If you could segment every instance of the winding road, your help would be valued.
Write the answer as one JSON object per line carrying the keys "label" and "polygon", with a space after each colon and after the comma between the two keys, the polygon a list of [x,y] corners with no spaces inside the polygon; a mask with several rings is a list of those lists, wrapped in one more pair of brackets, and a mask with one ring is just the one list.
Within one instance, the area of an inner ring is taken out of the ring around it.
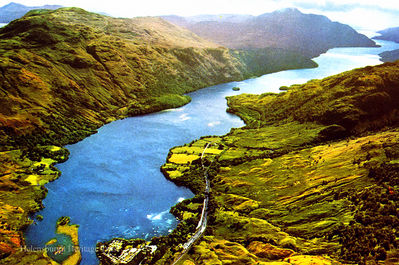
{"label": "winding road", "polygon": [[195,234],[183,245],[183,251],[180,255],[172,264],[173,265],[177,264],[183,257],[191,248],[198,239],[202,236],[206,229],[207,225],[208,206],[209,200],[210,184],[208,176],[208,171],[209,167],[210,166],[206,167],[203,162],[203,157],[207,148],[215,142],[209,142],[205,147],[201,155],[201,165],[204,171],[204,177],[206,186],[205,189],[204,196],[205,196],[200,220],[197,225]]}

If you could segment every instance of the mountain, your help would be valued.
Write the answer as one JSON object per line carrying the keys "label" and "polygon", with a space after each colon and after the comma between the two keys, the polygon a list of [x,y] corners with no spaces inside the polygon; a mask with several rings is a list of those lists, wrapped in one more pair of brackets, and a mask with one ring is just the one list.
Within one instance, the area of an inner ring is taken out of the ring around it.
{"label": "mountain", "polygon": [[[375,39],[391,41],[399,43],[399,27],[394,27],[396,28],[390,28],[383,30],[377,32],[381,34],[382,35],[372,38]],[[387,62],[393,62],[397,60],[399,60],[399,48],[398,50],[388,51],[384,52],[380,54],[381,58],[382,61]]]}
{"label": "mountain", "polygon": [[305,14],[296,9],[284,9],[270,13],[266,13],[257,17],[236,15],[206,16],[201,16],[185,18],[173,16],[164,18],[172,23],[182,26],[202,37],[229,48],[242,49],[255,49],[269,47],[275,47],[297,51],[306,56],[315,57],[331,48],[338,47],[355,47],[362,46],[372,47],[377,44],[348,26],[337,22],[333,22],[326,17],[321,15]]}
{"label": "mountain", "polygon": [[[185,264],[375,264],[398,264],[399,188],[399,62],[357,69],[319,80],[312,80],[304,84],[291,86],[279,94],[269,93],[258,95],[243,94],[228,98],[229,111],[243,118],[247,126],[235,129],[223,136],[208,136],[170,150],[166,164],[162,166],[162,171],[167,178],[194,191],[196,196],[175,206],[172,211],[182,219],[180,231],[187,231],[158,240],[166,256],[171,260],[179,256],[177,244],[188,239],[198,223],[202,200],[207,193],[204,183],[204,168],[211,187],[208,210],[208,224],[205,237],[180,260]],[[163,247],[162,242],[178,242],[167,246]]]}
{"label": "mountain", "polygon": [[397,50],[387,51],[383,52],[378,55],[381,57],[381,61],[386,62],[394,62],[398,60],[399,60],[399,49],[395,49]]}
{"label": "mountain", "polygon": [[172,24],[160,18],[148,17],[129,19],[118,19],[88,12],[78,8],[62,8],[55,10],[32,10],[21,18],[13,21],[0,30],[0,212],[2,219],[0,234],[0,264],[50,264],[49,258],[44,257],[42,251],[23,251],[24,241],[23,232],[32,222],[30,215],[43,207],[42,201],[46,194],[45,184],[59,177],[60,173],[53,165],[68,159],[68,151],[60,146],[76,142],[96,132],[99,127],[114,120],[180,106],[189,102],[190,98],[184,94],[197,89],[225,82],[245,79],[253,76],[286,69],[317,66],[313,61],[294,52],[275,48],[270,48],[253,51],[234,51],[203,39],[188,30]]}
{"label": "mountain", "polygon": [[63,7],[59,5],[54,5],[34,6],[27,6],[20,4],[12,2],[2,7],[0,7],[0,23],[8,23],[12,21],[21,17],[31,10],[40,9],[57,9]]}
{"label": "mountain", "polygon": [[399,43],[399,27],[394,27],[396,28],[390,28],[376,32],[382,35],[374,37],[373,38],[373,39],[377,39],[391,41]]}
{"label": "mountain", "polygon": [[[189,31],[169,23],[159,18],[118,19],[87,12],[76,8],[65,8],[54,11],[48,10],[32,11],[22,18],[12,22],[0,30],[1,70],[3,77],[0,81],[2,93],[1,98],[3,103],[0,109],[0,120],[4,133],[0,137],[0,142],[7,143],[22,141],[43,142],[49,141],[42,134],[50,135],[59,145],[70,142],[71,133],[87,135],[89,127],[79,133],[76,129],[88,126],[100,127],[106,121],[131,115],[151,112],[187,102],[187,98],[180,95],[203,87],[286,69],[317,66],[314,62],[295,53],[277,49],[266,49],[253,52],[231,51],[201,38]],[[74,107],[67,103],[74,101]]]}

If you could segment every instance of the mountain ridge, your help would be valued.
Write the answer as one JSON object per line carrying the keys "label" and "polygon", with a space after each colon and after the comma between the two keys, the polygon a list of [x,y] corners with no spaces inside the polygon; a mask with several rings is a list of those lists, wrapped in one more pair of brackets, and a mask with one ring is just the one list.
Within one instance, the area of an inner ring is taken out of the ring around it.
{"label": "mountain ridge", "polygon": [[380,36],[376,36],[372,38],[375,39],[377,39],[391,41],[399,43],[399,27],[395,27],[393,28],[389,28],[376,32],[380,34]]}
{"label": "mountain ridge", "polygon": [[13,2],[10,2],[10,3],[1,7],[0,8],[0,23],[8,23],[23,16],[25,14],[31,10],[38,9],[57,9],[63,7],[60,5],[53,5],[33,6],[27,6]]}
{"label": "mountain ridge", "polygon": [[[325,16],[312,14],[303,14],[298,9],[292,8],[266,13],[258,16],[247,17],[239,22],[234,22],[228,19],[223,19],[223,16],[218,19],[217,16],[210,16],[212,20],[206,20],[207,16],[203,16],[204,20],[199,20],[195,17],[186,19],[181,17],[162,17],[171,22],[187,28],[203,38],[211,40],[219,44],[229,48],[242,49],[249,49],[271,47],[275,47],[298,51],[306,56],[315,57],[325,52],[329,49],[335,47],[365,46],[372,47],[376,46],[375,42],[363,35],[358,33],[348,25],[342,24],[337,22],[333,22]],[[197,17],[201,19],[201,15]]]}
{"label": "mountain ridge", "polygon": [[[393,27],[395,28],[390,28],[379,31],[377,32],[382,35],[374,37],[373,39],[377,39],[381,40],[392,41],[398,43],[399,43],[399,27]],[[399,60],[399,49],[396,50],[383,52],[384,53],[378,54],[381,56],[381,60],[385,62],[393,62]]]}

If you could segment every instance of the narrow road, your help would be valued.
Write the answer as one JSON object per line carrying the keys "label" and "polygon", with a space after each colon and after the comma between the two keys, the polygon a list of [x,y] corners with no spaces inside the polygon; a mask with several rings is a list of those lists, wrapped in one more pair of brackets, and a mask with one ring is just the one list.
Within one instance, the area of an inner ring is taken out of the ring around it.
{"label": "narrow road", "polygon": [[210,181],[209,183],[208,172],[209,167],[210,166],[206,167],[203,162],[203,157],[207,148],[212,144],[213,144],[213,142],[209,142],[204,149],[201,155],[201,165],[204,171],[204,177],[206,186],[205,189],[204,196],[205,196],[200,220],[197,225],[195,234],[183,245],[183,251],[180,255],[172,264],[173,265],[177,264],[182,258],[191,248],[196,241],[201,237],[206,229],[207,225],[208,205],[209,201]]}

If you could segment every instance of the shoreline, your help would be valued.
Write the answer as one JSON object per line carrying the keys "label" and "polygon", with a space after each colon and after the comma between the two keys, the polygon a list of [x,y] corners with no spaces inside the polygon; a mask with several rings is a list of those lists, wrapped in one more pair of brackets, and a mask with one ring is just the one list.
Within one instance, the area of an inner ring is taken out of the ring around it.
{"label": "shoreline", "polygon": [[[103,122],[100,126],[96,126],[95,129],[77,137],[72,140],[65,145],[73,144],[79,142],[93,134],[97,133],[97,130],[103,126],[113,121],[125,119],[126,118],[140,116],[163,111],[172,108],[166,107],[164,108],[159,108],[155,110],[148,110],[142,111],[138,114],[129,116],[123,116],[117,119],[110,120]],[[39,213],[43,206],[36,206],[30,209],[28,213],[29,216]],[[40,205],[43,199],[44,200],[47,192],[44,184],[37,187],[44,190],[39,193],[41,193]],[[20,149],[13,146],[9,146],[1,152],[19,152]],[[17,229],[21,231],[21,239],[24,243],[25,240],[24,233],[28,225],[24,225],[22,229]],[[61,177],[62,177],[62,172],[55,168],[57,173],[57,177],[52,177],[50,181],[54,181]],[[188,104],[191,102],[191,97],[190,100],[185,102],[178,106],[175,105],[171,107],[173,108],[177,108]],[[32,149],[25,149],[28,155],[33,150],[36,155],[36,147]],[[53,163],[52,168],[56,164],[65,162],[67,159],[63,159]],[[69,154],[69,150],[64,147],[60,148],[67,154]],[[41,158],[35,156],[35,159],[39,159],[39,163]],[[236,81],[228,81],[227,83],[234,82],[238,82]],[[31,161],[32,165],[37,162]],[[172,181],[175,185],[179,185],[178,184]],[[44,154],[45,156],[49,156],[48,154]],[[30,223],[33,223],[33,220],[31,220]],[[42,147],[47,148],[46,145]],[[54,147],[59,148],[61,147],[55,146]],[[21,162],[16,162],[17,164]],[[226,82],[220,83],[222,84]]]}
{"label": "shoreline", "polygon": [[[157,112],[168,109],[167,108],[154,111],[152,111],[150,110],[139,113],[141,114],[130,116],[124,116],[119,119],[122,119],[138,116],[145,115],[151,113]],[[169,178],[164,175],[168,180],[172,181],[175,185],[182,186],[189,188],[194,194],[196,194],[195,189],[195,187],[193,191],[193,188],[189,186],[188,187],[185,185]],[[68,143],[68,144],[72,144],[78,142],[87,137],[88,137],[92,134],[97,133],[97,131],[95,131],[91,132],[86,136],[76,139],[72,143]],[[103,123],[101,126],[97,127],[97,129],[96,130],[101,127],[110,122],[111,122],[115,120],[110,120],[108,121]],[[185,102],[182,106],[189,103],[188,101],[186,104]],[[236,116],[240,117],[241,119],[243,118],[238,115]],[[172,150],[175,147],[171,147]],[[171,208],[176,207],[177,203],[176,205]],[[304,69],[302,68],[296,68],[299,69]],[[118,119],[114,119],[117,120],[119,120]]]}

